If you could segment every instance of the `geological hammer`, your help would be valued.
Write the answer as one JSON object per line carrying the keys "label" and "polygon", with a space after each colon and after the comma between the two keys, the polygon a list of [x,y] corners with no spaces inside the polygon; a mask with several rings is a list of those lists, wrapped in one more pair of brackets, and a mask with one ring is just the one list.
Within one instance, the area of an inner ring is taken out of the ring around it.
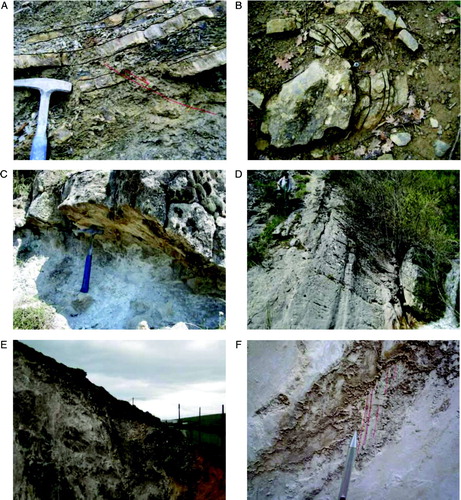
{"label": "geological hammer", "polygon": [[93,225],[88,228],[84,229],[77,229],[73,230],[74,234],[84,233],[90,235],[90,246],[86,257],[85,264],[82,286],[80,292],[85,293],[89,292],[89,287],[91,270],[93,247],[93,240],[95,235],[99,235],[104,233],[103,229]]}
{"label": "geological hammer", "polygon": [[35,89],[40,91],[40,103],[38,116],[36,133],[33,140],[31,149],[30,160],[46,160],[47,152],[47,138],[46,134],[50,96],[54,91],[69,92],[72,90],[72,83],[60,80],[47,78],[32,78],[30,79],[20,79],[14,81],[14,87],[26,87]]}

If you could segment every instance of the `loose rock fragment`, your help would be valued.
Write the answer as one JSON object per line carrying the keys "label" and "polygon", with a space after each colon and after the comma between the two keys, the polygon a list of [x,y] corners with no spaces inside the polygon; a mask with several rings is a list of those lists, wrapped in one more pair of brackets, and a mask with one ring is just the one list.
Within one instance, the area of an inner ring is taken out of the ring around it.
{"label": "loose rock fragment", "polygon": [[410,134],[406,132],[401,132],[399,133],[391,134],[390,139],[391,137],[392,142],[398,146],[402,147],[407,145],[411,140],[412,138]]}
{"label": "loose rock fragment", "polygon": [[73,132],[69,130],[63,125],[54,131],[53,135],[53,139],[56,143],[61,144],[65,142],[73,136]]}
{"label": "loose rock fragment", "polygon": [[346,30],[359,44],[363,42],[363,40],[369,37],[369,33],[364,33],[364,27],[362,23],[353,17],[349,21],[345,28]]}
{"label": "loose rock fragment", "polygon": [[389,29],[393,30],[397,28],[406,28],[405,24],[401,17],[397,17],[393,11],[384,7],[381,2],[372,2],[372,7],[374,12],[379,16],[384,18],[386,24]]}
{"label": "loose rock fragment", "polygon": [[419,45],[415,38],[406,30],[404,29],[399,32],[398,37],[408,48],[414,52],[418,49]]}
{"label": "loose rock fragment", "polygon": [[266,34],[274,34],[293,31],[298,30],[296,20],[293,18],[283,18],[281,19],[273,19],[269,21],[266,26]]}
{"label": "loose rock fragment", "polygon": [[445,142],[441,140],[437,140],[433,143],[435,155],[439,158],[443,157],[450,147],[450,145]]}
{"label": "loose rock fragment", "polygon": [[324,153],[323,150],[323,149],[318,148],[311,150],[311,155],[314,159],[318,159],[322,158]]}
{"label": "loose rock fragment", "polygon": [[406,74],[400,74],[395,77],[393,82],[394,92],[394,108],[398,109],[406,105],[408,101],[408,92],[409,92],[407,76]]}
{"label": "loose rock fragment", "polygon": [[314,48],[314,54],[318,57],[323,57],[324,55],[324,48],[323,46],[315,45]]}
{"label": "loose rock fragment", "polygon": [[359,1],[348,1],[340,4],[336,6],[335,10],[335,14],[343,15],[344,14],[349,14],[353,12],[357,12],[359,10],[361,2]]}

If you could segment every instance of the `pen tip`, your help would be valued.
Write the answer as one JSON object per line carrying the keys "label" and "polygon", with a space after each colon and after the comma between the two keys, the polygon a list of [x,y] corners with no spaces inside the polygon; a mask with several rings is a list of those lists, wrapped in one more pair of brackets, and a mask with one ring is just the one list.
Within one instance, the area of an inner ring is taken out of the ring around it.
{"label": "pen tip", "polygon": [[351,440],[350,446],[351,448],[354,447],[356,448],[357,446],[357,431],[354,431],[354,434]]}

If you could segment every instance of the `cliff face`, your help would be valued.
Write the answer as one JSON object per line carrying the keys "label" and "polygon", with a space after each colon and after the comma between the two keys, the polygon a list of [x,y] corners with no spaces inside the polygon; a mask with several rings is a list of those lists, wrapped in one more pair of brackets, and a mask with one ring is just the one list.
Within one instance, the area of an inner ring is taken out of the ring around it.
{"label": "cliff face", "polygon": [[390,240],[388,245],[375,242],[372,237],[358,238],[359,226],[345,214],[345,196],[340,187],[328,181],[324,170],[294,174],[298,177],[296,188],[285,203],[280,191],[276,191],[277,173],[267,172],[249,173],[248,241],[249,245],[248,295],[248,327],[256,329],[390,329],[411,326],[412,317],[404,313],[406,308],[417,307],[429,309],[434,305],[419,303],[415,291],[424,272],[414,261],[414,249],[410,248],[403,257],[397,257]]}
{"label": "cliff face", "polygon": [[[69,368],[19,342],[15,342],[14,359],[14,498],[29,499],[87,498],[122,499],[169,499],[194,498],[199,484],[206,474],[206,466],[196,457],[180,432],[170,428],[156,417],[112,396],[103,389],[89,382],[83,370]],[[220,492],[215,489],[215,493],[219,498]]]}
{"label": "cliff face", "polygon": [[[273,498],[326,500],[337,498],[349,444],[355,430],[359,436],[357,455],[348,494],[351,498],[402,499],[427,498],[436,499],[459,498],[459,345],[457,341],[406,342],[312,341],[249,342],[248,361],[248,462],[249,498]],[[278,377],[272,377],[274,368]]]}
{"label": "cliff face", "polygon": [[[355,244],[346,234],[343,215],[339,209],[343,203],[339,192],[328,187],[320,172],[313,172],[306,186],[307,191],[303,207],[293,212],[273,232],[274,241],[278,243],[270,252],[268,259],[262,266],[253,266],[248,273],[249,305],[249,328],[301,328],[306,329],[361,328],[391,328],[397,325],[401,311],[397,297],[398,289],[397,279],[398,270],[390,255],[379,255],[375,268],[357,257],[358,250]],[[254,216],[249,222],[250,231],[256,221]],[[264,218],[256,208],[258,219]]]}
{"label": "cliff face", "polygon": [[[225,159],[226,136],[225,117],[226,3],[210,0],[177,0],[118,1],[91,1],[87,3],[68,1],[57,4],[46,2],[15,2],[15,78],[55,78],[72,83],[72,93],[55,92],[52,97],[49,118],[49,146],[51,159]],[[37,121],[38,92],[19,88],[15,92],[15,155],[17,159],[28,159]]]}
{"label": "cliff face", "polygon": [[[207,328],[218,327],[224,313],[225,277],[225,193],[224,174],[219,171],[87,171],[81,172],[45,171],[30,175],[33,184],[29,191],[15,199],[15,304],[19,307],[30,302],[34,295],[56,308],[72,328],[134,328],[144,320],[152,328],[166,327],[181,322]],[[89,295],[77,294],[82,280],[85,257],[90,239],[74,230],[94,226],[104,231],[94,238],[93,263]]]}

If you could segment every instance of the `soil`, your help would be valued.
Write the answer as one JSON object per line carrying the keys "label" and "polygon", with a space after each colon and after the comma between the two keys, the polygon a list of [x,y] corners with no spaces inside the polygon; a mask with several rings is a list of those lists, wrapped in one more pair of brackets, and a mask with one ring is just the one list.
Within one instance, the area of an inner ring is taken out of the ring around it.
{"label": "soil", "polygon": [[[418,41],[419,47],[414,53],[396,38],[399,30],[390,31],[382,19],[373,12],[370,5],[362,5],[361,11],[343,15],[335,14],[335,8],[340,2],[311,1],[307,2],[267,1],[262,2],[250,1],[249,6],[249,86],[265,94],[261,109],[249,102],[249,159],[269,160],[276,159],[369,160],[391,153],[394,160],[406,160],[459,159],[459,119],[460,105],[459,82],[460,52],[460,2],[398,1],[382,3],[405,21],[408,30]],[[346,25],[352,16],[359,20],[371,35],[369,44],[382,56],[361,60],[363,47],[353,47],[344,54],[353,69],[355,83],[364,75],[387,69],[392,77],[406,73],[408,78],[409,101],[407,107],[383,118],[383,123],[371,130],[356,130],[353,116],[346,131],[334,129],[321,139],[304,146],[278,149],[270,145],[270,137],[261,132],[265,103],[279,92],[284,83],[304,71],[315,58],[314,47],[318,42],[309,37],[309,30],[320,24]],[[269,35],[265,33],[268,20],[295,18],[299,27],[293,31]],[[391,151],[381,149],[393,132],[410,132],[412,139],[407,146],[400,147],[392,145]],[[442,159],[436,157],[433,144],[438,138],[451,146]],[[283,58],[287,55],[294,54],[289,60],[291,68],[285,70],[275,63],[276,58]],[[437,120],[438,126],[430,122],[431,118]]]}

